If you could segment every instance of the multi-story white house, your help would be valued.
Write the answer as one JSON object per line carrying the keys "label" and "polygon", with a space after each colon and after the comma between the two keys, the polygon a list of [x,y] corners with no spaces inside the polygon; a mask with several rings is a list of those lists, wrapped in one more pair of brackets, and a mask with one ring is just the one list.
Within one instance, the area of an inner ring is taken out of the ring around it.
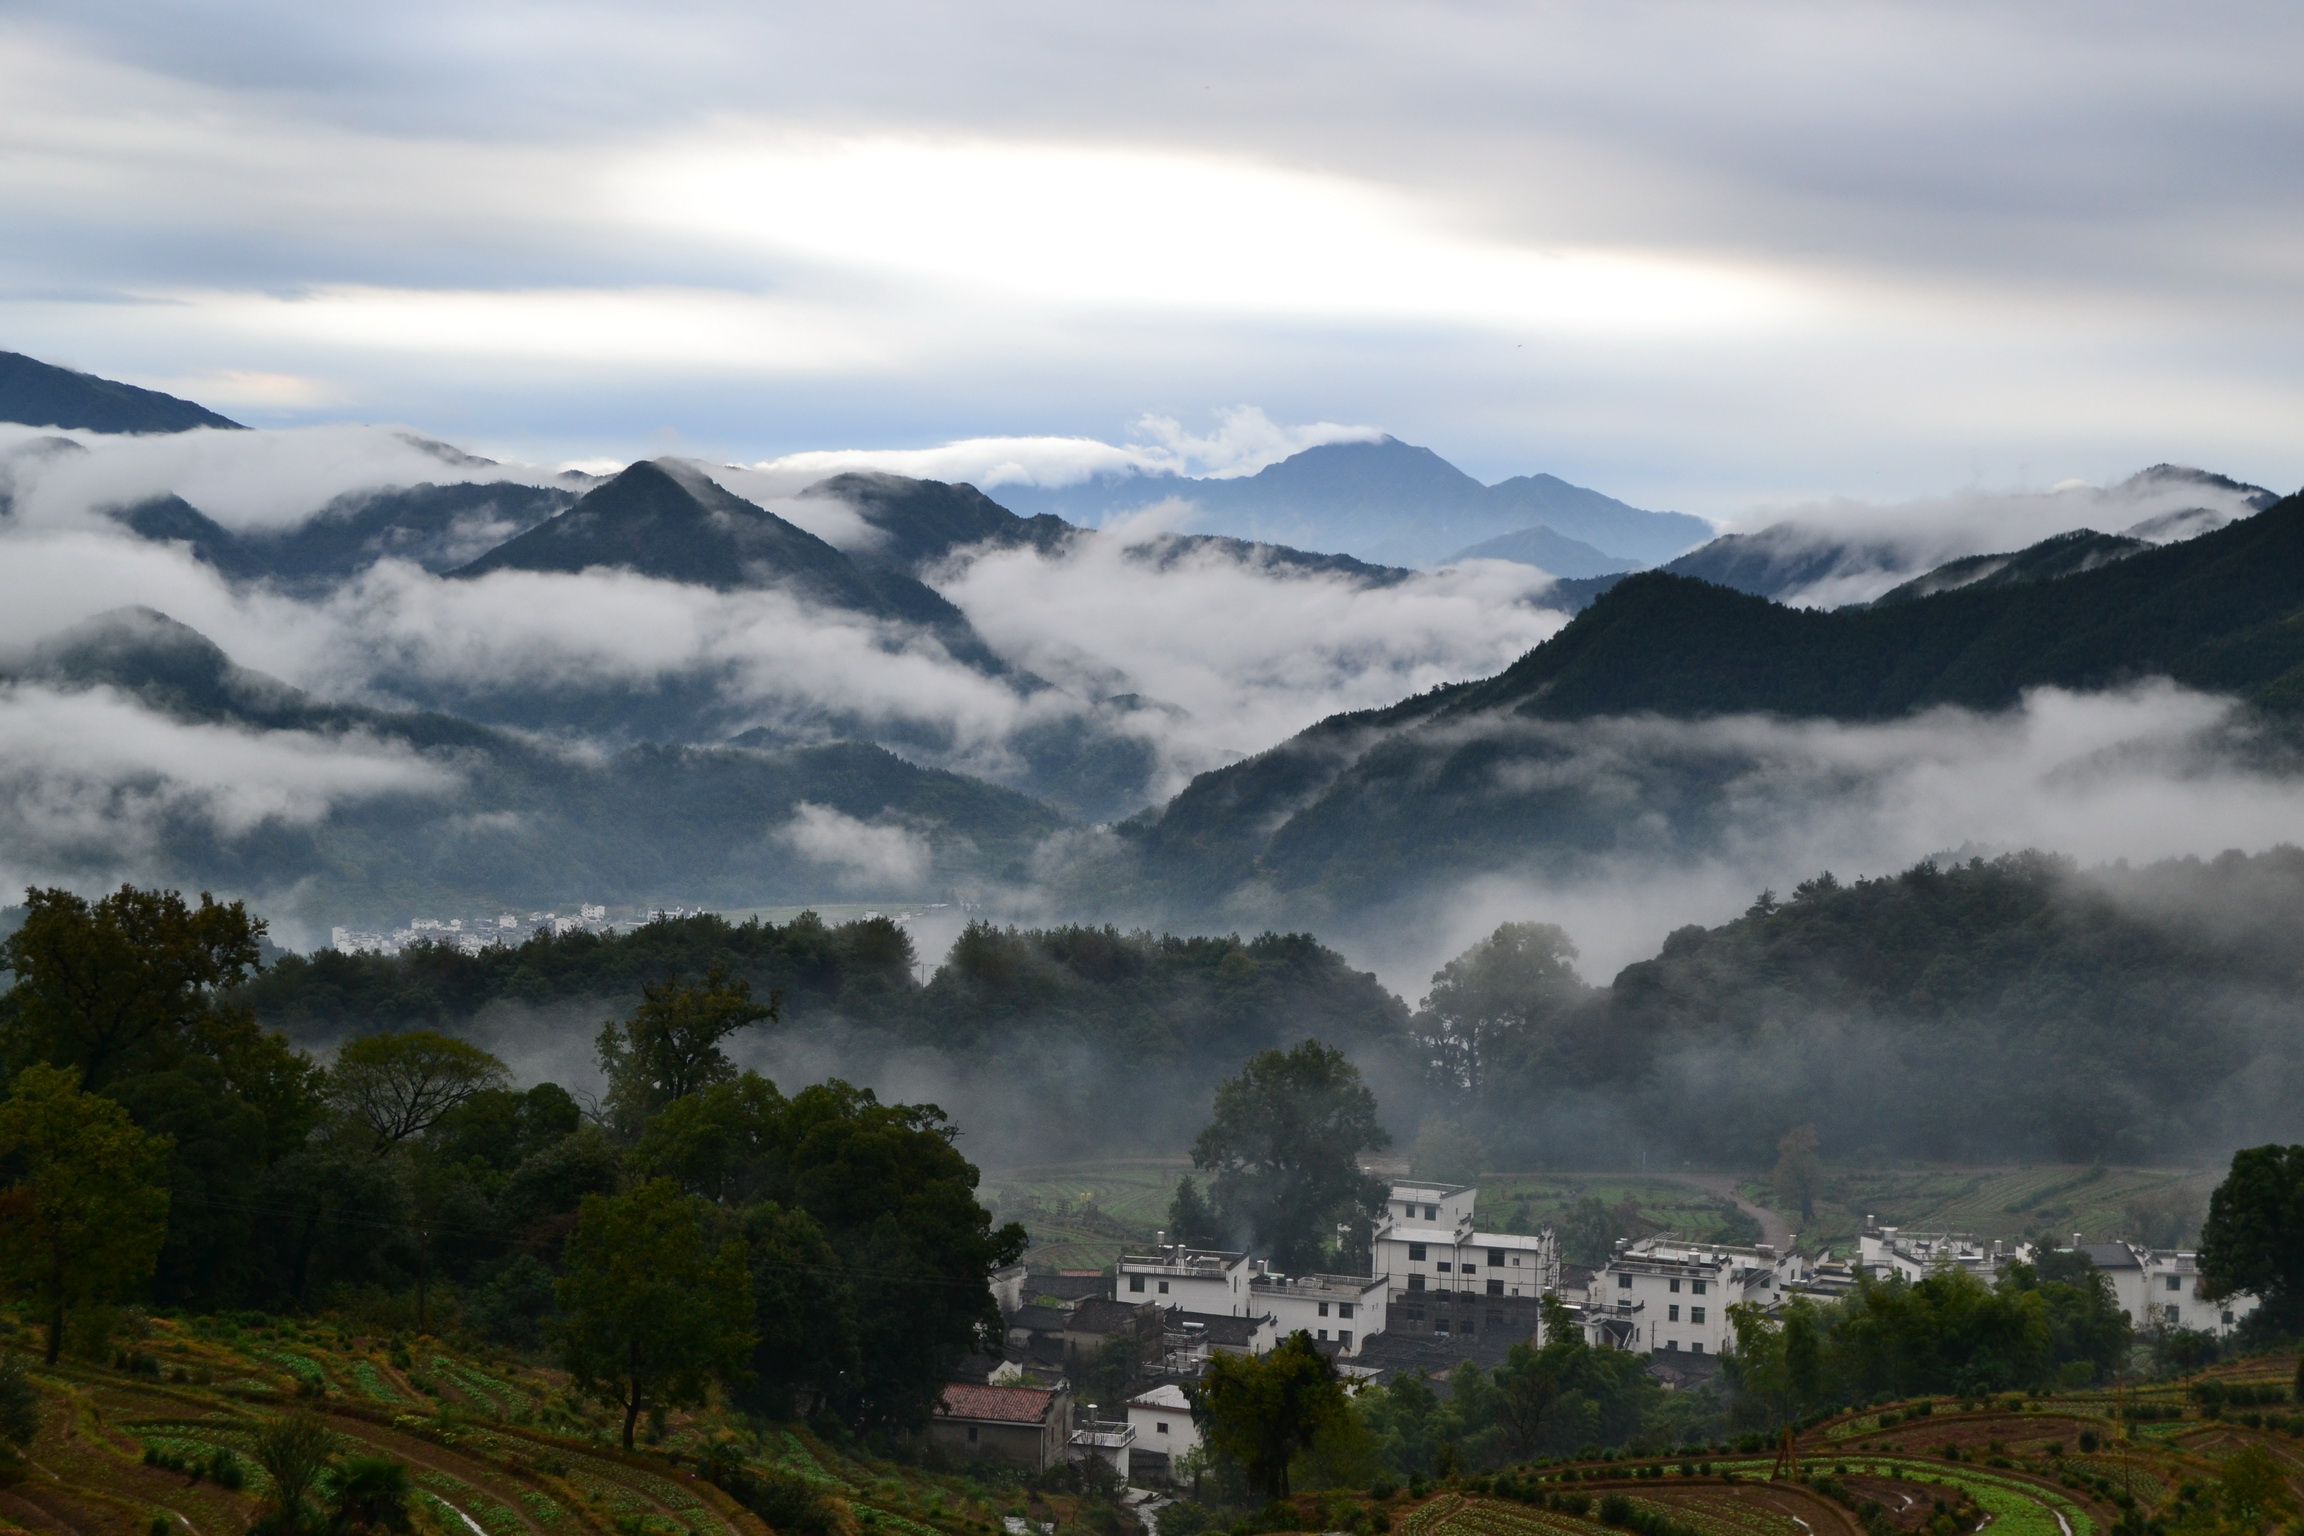
{"label": "multi-story white house", "polygon": [[1795,1254],[1779,1254],[1769,1245],[1750,1247],[1696,1243],[1661,1237],[1620,1242],[1609,1263],[1591,1277],[1584,1322],[1588,1336],[1596,1343],[1611,1343],[1627,1349],[1716,1355],[1733,1352],[1734,1334],[1726,1309],[1746,1301],[1775,1306],[1789,1290],[1810,1280],[1809,1266]]}
{"label": "multi-story white house", "polygon": [[1394,1294],[1440,1291],[1500,1297],[1536,1297],[1559,1288],[1557,1242],[1549,1228],[1536,1234],[1485,1233],[1475,1229],[1476,1190],[1467,1187],[1403,1183],[1392,1186],[1385,1220],[1377,1227],[1372,1240],[1373,1274],[1388,1278]]}
{"label": "multi-story white house", "polygon": [[2218,1335],[2227,1334],[2259,1306],[2258,1298],[2243,1293],[2213,1301],[2203,1295],[2195,1252],[2149,1249],[2124,1241],[2083,1245],[2075,1234],[2074,1246],[2110,1279],[2115,1298],[2138,1329],[2191,1329]]}
{"label": "multi-story white house", "polygon": [[2031,1260],[2034,1252],[2028,1244],[2000,1239],[1983,1239],[1961,1232],[1912,1232],[1893,1225],[1877,1225],[1869,1216],[1859,1237],[1857,1267],[1864,1277],[1877,1280],[1899,1277],[1911,1282],[1947,1268],[1962,1269],[1988,1284],[1993,1282],[2010,1263]]}
{"label": "multi-story white house", "polygon": [[1257,1315],[1261,1309],[1249,1292],[1249,1282],[1263,1271],[1246,1253],[1191,1248],[1181,1244],[1163,1244],[1148,1253],[1121,1256],[1116,1266],[1115,1299],[1128,1302],[1152,1302],[1193,1312],[1235,1317]]}
{"label": "multi-story white house", "polygon": [[1321,1274],[1290,1276],[1263,1274],[1249,1282],[1255,1311],[1273,1317],[1278,1335],[1284,1338],[1301,1329],[1318,1342],[1334,1342],[1342,1356],[1356,1356],[1364,1339],[1385,1331],[1388,1279],[1381,1275],[1362,1277]]}

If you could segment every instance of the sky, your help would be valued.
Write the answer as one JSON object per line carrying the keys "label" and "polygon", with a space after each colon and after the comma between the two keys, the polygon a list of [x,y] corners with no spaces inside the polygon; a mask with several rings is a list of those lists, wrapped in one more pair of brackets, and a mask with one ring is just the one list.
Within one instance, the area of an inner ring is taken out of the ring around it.
{"label": "sky", "polygon": [[[925,4],[537,3],[485,0],[331,8],[274,0],[10,0],[0,30],[0,346],[188,395],[257,425],[399,421],[480,450],[547,464],[672,452],[745,462],[1017,436],[1143,448],[1204,472],[1252,468],[1293,442],[1382,428],[1490,479],[1545,470],[1641,504],[1732,520],[1830,495],[1887,499],[2111,481],[2154,461],[2193,463],[2287,491],[2303,481],[2304,192],[2292,64],[2304,51],[2304,10],[2271,4],[1526,3]],[[1244,456],[1229,423],[1272,426]]]}

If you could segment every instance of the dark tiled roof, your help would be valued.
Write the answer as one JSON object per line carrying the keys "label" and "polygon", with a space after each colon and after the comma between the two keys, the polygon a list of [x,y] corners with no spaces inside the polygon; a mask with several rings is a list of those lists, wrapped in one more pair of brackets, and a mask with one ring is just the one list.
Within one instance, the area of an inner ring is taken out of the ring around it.
{"label": "dark tiled roof", "polygon": [[1143,1304],[1093,1298],[1079,1302],[1064,1327],[1067,1332],[1106,1334],[1133,1326],[1143,1310]]}
{"label": "dark tiled roof", "polygon": [[939,1415],[952,1418],[1032,1425],[1046,1422],[1057,1394],[1051,1390],[956,1383],[947,1386],[939,1406]]}
{"label": "dark tiled roof", "polygon": [[1034,1332],[1060,1332],[1066,1327],[1072,1315],[1070,1311],[1034,1305],[1021,1308],[1006,1317],[1005,1326],[1011,1329],[1023,1329]]}
{"label": "dark tiled roof", "polygon": [[1507,1335],[1476,1334],[1467,1339],[1460,1336],[1387,1333],[1367,1337],[1353,1363],[1379,1372],[1381,1381],[1403,1372],[1432,1376],[1435,1387],[1445,1393],[1444,1377],[1460,1363],[1468,1359],[1486,1368],[1502,1362],[1515,1339]]}
{"label": "dark tiled roof", "polygon": [[2131,1251],[2122,1243],[2095,1243],[2083,1245],[2077,1250],[2099,1269],[2136,1269],[2141,1267]]}
{"label": "dark tiled roof", "polygon": [[1167,1313],[1167,1326],[1180,1329],[1186,1324],[1200,1324],[1208,1342],[1213,1346],[1244,1348],[1251,1344],[1256,1334],[1268,1322],[1265,1317],[1235,1317],[1230,1315],[1189,1312],[1178,1309]]}
{"label": "dark tiled roof", "polygon": [[1068,1300],[1107,1296],[1112,1280],[1100,1273],[1092,1276],[1080,1276],[1040,1274],[1029,1277],[1024,1286],[1025,1295],[1049,1295]]}

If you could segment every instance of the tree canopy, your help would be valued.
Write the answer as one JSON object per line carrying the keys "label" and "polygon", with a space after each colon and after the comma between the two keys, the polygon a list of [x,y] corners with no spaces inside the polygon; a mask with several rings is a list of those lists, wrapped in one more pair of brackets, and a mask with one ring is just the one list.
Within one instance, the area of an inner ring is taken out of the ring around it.
{"label": "tree canopy", "polygon": [[639,1415],[653,1407],[673,1407],[700,1401],[709,1382],[737,1378],[753,1341],[750,1278],[739,1238],[714,1241],[712,1207],[666,1180],[652,1180],[620,1195],[588,1195],[564,1251],[558,1299],[564,1315],[559,1332],[563,1362],[577,1383],[623,1410],[623,1445],[630,1451]]}
{"label": "tree canopy", "polygon": [[2292,1330],[2304,1316],[2304,1146],[2266,1145],[2236,1152],[2226,1178],[2212,1194],[2198,1261],[2203,1282],[2218,1296],[2250,1291],[2259,1298],[2269,1324]]}
{"label": "tree canopy", "polygon": [[46,1359],[52,1366],[59,1359],[67,1314],[77,1307],[124,1298],[150,1276],[164,1237],[169,1198],[165,1183],[169,1142],[139,1130],[119,1104],[78,1090],[76,1070],[38,1063],[18,1072],[0,1109],[0,1176],[9,1180],[0,1194],[0,1279],[34,1299],[47,1322]]}
{"label": "tree canopy", "polygon": [[1342,1051],[1309,1038],[1290,1051],[1263,1051],[1217,1091],[1212,1118],[1193,1143],[1193,1164],[1210,1175],[1214,1204],[1226,1222],[1244,1232],[1284,1272],[1317,1270],[1331,1250],[1333,1226],[1380,1212],[1387,1186],[1359,1169],[1358,1155],[1391,1144],[1379,1121],[1376,1099]]}
{"label": "tree canopy", "polygon": [[1345,1391],[1333,1363],[1316,1349],[1308,1333],[1299,1329],[1263,1356],[1221,1353],[1210,1356],[1206,1372],[1193,1390],[1195,1419],[1205,1427],[1207,1444],[1215,1453],[1235,1458],[1273,1499],[1289,1495],[1289,1463],[1348,1413]]}

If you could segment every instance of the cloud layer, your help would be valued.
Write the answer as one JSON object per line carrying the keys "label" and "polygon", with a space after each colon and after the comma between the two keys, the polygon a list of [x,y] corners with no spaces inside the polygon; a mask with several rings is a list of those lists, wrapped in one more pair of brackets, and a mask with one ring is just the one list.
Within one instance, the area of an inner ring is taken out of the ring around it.
{"label": "cloud layer", "polygon": [[1585,6],[1185,5],[1165,28],[1023,0],[969,12],[895,0],[806,15],[697,0],[675,11],[614,2],[547,17],[519,0],[315,15],[273,0],[29,0],[0,24],[1,314],[13,346],[138,380],[202,390],[262,420],[402,419],[542,461],[681,448],[755,463],[844,442],[915,448],[1003,435],[1112,441],[1148,412],[1211,428],[1210,406],[1252,398],[1295,420],[1378,423],[1489,478],[1546,469],[1641,504],[1721,516],[1837,491],[1890,500],[1963,479],[2050,484],[2167,457],[2283,484],[2304,478],[2293,435],[2299,376],[2297,114],[2284,74],[2304,21],[2268,2],[2191,14],[1762,1],[1656,12]]}

